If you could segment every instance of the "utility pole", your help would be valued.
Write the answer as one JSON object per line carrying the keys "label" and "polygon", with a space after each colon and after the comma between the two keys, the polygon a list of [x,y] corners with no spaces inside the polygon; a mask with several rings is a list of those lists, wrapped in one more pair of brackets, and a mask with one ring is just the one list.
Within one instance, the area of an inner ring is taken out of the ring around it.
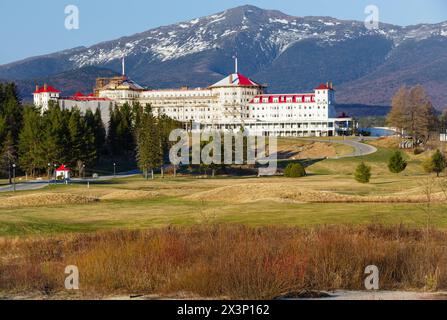
{"label": "utility pole", "polygon": [[8,177],[9,183],[11,186],[12,182],[12,178],[11,169],[12,165],[10,161],[9,160],[8,173]]}
{"label": "utility pole", "polygon": [[13,191],[16,192],[16,164],[11,165],[13,166]]}

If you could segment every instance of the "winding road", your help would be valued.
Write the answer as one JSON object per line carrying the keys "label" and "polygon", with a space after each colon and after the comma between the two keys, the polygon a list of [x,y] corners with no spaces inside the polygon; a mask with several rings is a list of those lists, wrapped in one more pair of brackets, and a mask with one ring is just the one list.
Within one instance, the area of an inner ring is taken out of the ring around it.
{"label": "winding road", "polygon": [[[363,143],[361,138],[354,138],[356,139],[336,140],[330,140],[330,142],[347,145],[348,146],[350,146],[354,148],[354,152],[352,153],[336,157],[330,158],[333,159],[342,158],[357,157],[369,155],[374,153],[378,151],[376,147]],[[329,140],[313,140],[321,142],[326,141],[326,142]]]}
{"label": "winding road", "polygon": [[[76,183],[80,184],[95,183],[112,180],[113,179],[119,179],[131,177],[140,173],[137,171],[131,171],[133,172],[120,173],[115,176],[111,175],[107,176],[102,176],[96,179],[71,179],[69,183],[72,184]],[[50,181],[46,180],[34,180],[29,182],[19,183],[16,184],[16,191],[26,191],[43,189],[51,184],[55,183],[54,179]],[[5,192],[13,192],[13,185],[6,185],[4,186],[0,186],[0,193]],[[64,182],[56,182],[59,184],[64,184]]]}

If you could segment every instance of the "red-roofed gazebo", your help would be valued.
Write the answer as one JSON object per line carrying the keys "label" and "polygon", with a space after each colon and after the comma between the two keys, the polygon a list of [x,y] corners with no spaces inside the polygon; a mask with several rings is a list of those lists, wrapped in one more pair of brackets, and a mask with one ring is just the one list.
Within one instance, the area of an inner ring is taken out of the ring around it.
{"label": "red-roofed gazebo", "polygon": [[63,164],[58,168],[56,170],[56,179],[60,178],[65,179],[70,179],[70,174],[71,170]]}

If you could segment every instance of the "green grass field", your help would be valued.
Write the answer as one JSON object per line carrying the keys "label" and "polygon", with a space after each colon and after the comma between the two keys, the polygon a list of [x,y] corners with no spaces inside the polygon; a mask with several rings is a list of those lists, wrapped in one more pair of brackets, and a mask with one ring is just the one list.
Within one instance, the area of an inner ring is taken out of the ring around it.
{"label": "green grass field", "polygon": [[[421,157],[408,156],[409,165],[405,172],[397,175],[389,173],[386,164],[392,150],[381,148],[375,154],[359,158],[348,158],[321,161],[306,169],[310,176],[300,179],[289,179],[280,177],[262,178],[249,177],[245,178],[220,177],[204,179],[186,177],[159,179],[147,181],[139,177],[119,179],[103,184],[91,185],[89,189],[85,185],[51,186],[42,190],[0,194],[0,236],[29,236],[117,229],[141,229],[171,225],[191,225],[201,223],[242,223],[250,226],[279,225],[308,227],[323,224],[363,224],[380,223],[388,225],[401,223],[413,227],[426,227],[428,222],[433,226],[440,228],[447,228],[447,205],[445,201],[432,204],[428,213],[426,204],[403,203],[304,203],[289,201],[282,199],[258,198],[254,201],[230,201],[236,196],[243,198],[244,191],[262,187],[264,193],[269,194],[269,187],[273,191],[280,186],[308,189],[317,192],[359,196],[420,195],[429,181],[428,177],[421,169]],[[100,199],[100,201],[86,204],[62,203],[40,206],[38,197],[30,202],[19,197],[11,207],[1,207],[1,201],[15,196],[24,197],[44,193],[59,194],[64,195],[69,194]],[[370,184],[359,184],[352,178],[352,173],[361,160],[372,166],[373,178]],[[211,192],[210,198],[195,200],[189,197],[205,192]],[[446,178],[435,179],[434,192],[440,192],[439,183]],[[230,187],[235,185],[239,186],[234,190]]]}

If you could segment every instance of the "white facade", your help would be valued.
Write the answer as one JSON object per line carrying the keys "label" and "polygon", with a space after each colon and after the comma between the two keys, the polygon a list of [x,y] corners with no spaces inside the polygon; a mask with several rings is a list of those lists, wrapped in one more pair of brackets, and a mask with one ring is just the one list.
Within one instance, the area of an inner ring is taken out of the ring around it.
{"label": "white facade", "polygon": [[108,123],[110,119],[110,107],[113,107],[116,101],[111,99],[96,97],[92,95],[84,95],[79,92],[70,97],[61,97],[59,91],[53,87],[45,85],[42,88],[36,87],[36,91],[33,93],[34,99],[34,105],[40,107],[43,112],[48,109],[49,102],[52,101],[58,103],[61,109],[68,109],[79,108],[81,112],[85,113],[85,111],[90,110],[94,112],[99,108],[104,125]]}
{"label": "white facade", "polygon": [[144,105],[149,103],[152,107],[155,115],[159,115],[164,114],[176,120],[183,122],[191,122],[199,124],[215,125],[225,123],[234,123],[238,122],[242,119],[248,118],[248,104],[254,96],[263,93],[263,87],[253,82],[249,82],[249,79],[239,74],[233,74],[206,89],[199,88],[195,89],[184,88],[176,90],[153,90],[141,92],[139,102]]}
{"label": "white facade", "polygon": [[48,109],[49,102],[52,101],[58,101],[60,97],[60,91],[59,91],[53,87],[46,84],[45,83],[43,87],[36,86],[36,90],[33,94],[34,100],[34,105],[39,106],[44,110]]}
{"label": "white facade", "polygon": [[63,98],[58,100],[61,109],[71,109],[77,107],[83,113],[88,110],[95,112],[99,108],[101,114],[101,118],[107,130],[107,125],[110,119],[110,107],[113,107],[114,102],[108,99],[88,98],[82,99],[71,97],[67,98]]}
{"label": "white facade", "polygon": [[330,84],[322,84],[311,93],[299,94],[264,94],[265,87],[256,83],[240,74],[233,74],[206,89],[179,89],[142,91],[138,100],[142,105],[151,104],[155,115],[163,114],[185,123],[192,123],[193,129],[203,129],[238,130],[242,127],[251,134],[264,135],[295,136],[333,136],[346,133],[350,130],[352,123],[352,118],[337,118],[335,108],[335,92]]}

